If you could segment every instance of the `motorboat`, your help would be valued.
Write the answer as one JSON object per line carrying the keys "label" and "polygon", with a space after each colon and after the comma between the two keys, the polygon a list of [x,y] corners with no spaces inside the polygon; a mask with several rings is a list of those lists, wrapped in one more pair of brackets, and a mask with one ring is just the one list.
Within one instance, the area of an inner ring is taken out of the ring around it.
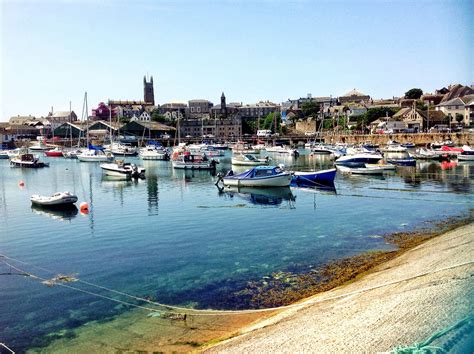
{"label": "motorboat", "polygon": [[353,167],[364,167],[365,164],[375,164],[379,162],[383,157],[382,155],[375,153],[370,153],[364,152],[366,153],[356,153],[343,156],[339,157],[335,162],[336,165],[339,165]]}
{"label": "motorboat", "polygon": [[474,161],[474,148],[473,150],[470,146],[464,145],[462,148],[463,151],[458,155],[457,156],[458,160],[461,161]]}
{"label": "motorboat", "polygon": [[137,148],[129,144],[117,142],[115,142],[111,144],[105,147],[104,147],[106,152],[110,152],[114,155],[129,156],[133,156],[137,155]]}
{"label": "motorboat", "polygon": [[61,148],[57,147],[56,148],[44,152],[45,156],[50,157],[63,157],[63,150]]}
{"label": "motorboat", "polygon": [[366,167],[368,166],[360,167],[336,166],[343,173],[351,174],[370,175],[383,175],[384,171],[383,167],[377,166],[370,167]]}
{"label": "motorboat", "polygon": [[395,141],[388,141],[387,146],[384,148],[380,150],[383,152],[389,152],[398,153],[402,153],[407,151],[407,148],[402,146],[401,144]]}
{"label": "motorboat", "polygon": [[172,161],[173,168],[178,169],[203,170],[215,170],[218,161],[211,159],[204,155],[194,155],[187,151],[183,152],[185,153],[180,154],[177,158]]}
{"label": "motorboat", "polygon": [[311,148],[311,152],[314,154],[333,154],[335,149],[324,144],[317,144],[312,147]]}
{"label": "motorboat", "polygon": [[114,157],[112,153],[108,152],[105,152],[101,149],[96,148],[92,149],[90,149],[90,148],[86,150],[77,155],[78,160],[82,162],[100,162],[113,161]]}
{"label": "motorboat", "polygon": [[433,150],[429,149],[422,148],[415,150],[415,153],[409,155],[416,159],[425,160],[440,160],[444,158],[447,156],[444,152],[440,151]]}
{"label": "motorboat", "polygon": [[300,155],[299,154],[298,150],[280,145],[276,145],[276,146],[266,148],[266,151],[271,153],[288,154],[296,157]]}
{"label": "motorboat", "polygon": [[0,159],[9,159],[9,150],[0,150]]}
{"label": "motorboat", "polygon": [[236,155],[232,157],[232,163],[233,165],[246,166],[268,165],[270,160],[268,156],[265,158],[258,158],[251,154],[239,154],[241,155]]}
{"label": "motorboat", "polygon": [[402,143],[401,146],[406,148],[408,149],[412,149],[416,147],[416,145],[412,142],[405,142],[407,143]]}
{"label": "motorboat", "polygon": [[75,148],[77,149],[73,149],[63,150],[63,156],[64,158],[73,159],[77,159],[78,157],[78,155],[82,154],[83,151],[81,149]]}
{"label": "motorboat", "polygon": [[292,176],[290,172],[284,170],[277,166],[257,166],[242,173],[234,175],[232,171],[229,171],[226,176],[220,176],[217,184],[222,180],[224,186],[251,187],[287,187],[290,185]]}
{"label": "motorboat", "polygon": [[324,170],[316,171],[294,171],[291,182],[291,186],[317,186],[321,185],[328,186],[334,186],[334,181],[336,174],[336,168]]}
{"label": "motorboat", "polygon": [[51,149],[51,147],[49,147],[43,143],[44,138],[41,140],[40,140],[35,144],[27,148],[32,152],[43,152]]}
{"label": "motorboat", "polygon": [[416,166],[416,160],[412,157],[408,156],[410,157],[400,158],[390,158],[386,159],[386,161],[387,163],[396,165],[401,166]]}
{"label": "motorboat", "polygon": [[380,163],[376,164],[365,164],[365,167],[369,168],[376,167],[383,170],[384,171],[395,171],[396,169],[396,165],[392,164],[384,163]]}
{"label": "motorboat", "polygon": [[36,168],[49,167],[49,163],[45,163],[39,160],[39,157],[29,153],[23,153],[10,159],[10,164],[13,166],[17,167]]}
{"label": "motorboat", "polygon": [[106,163],[100,164],[100,166],[106,175],[115,177],[134,178],[145,178],[145,169],[134,164],[125,162],[122,160],[117,160],[112,163]]}
{"label": "motorboat", "polygon": [[243,142],[239,142],[233,145],[232,148],[232,152],[235,154],[242,154],[240,153],[247,154],[259,154],[260,152],[260,150],[259,149],[255,149],[249,144]]}
{"label": "motorboat", "polygon": [[78,201],[78,197],[68,192],[58,192],[50,196],[32,195],[30,199],[32,204],[45,207],[53,207],[70,206]]}
{"label": "motorboat", "polygon": [[206,146],[201,150],[206,156],[211,157],[218,157],[225,156],[225,151],[222,149],[217,149],[212,146],[208,145],[204,145]]}
{"label": "motorboat", "polygon": [[148,145],[145,147],[140,149],[139,152],[139,157],[143,160],[169,160],[170,156],[169,152],[165,149],[156,145]]}

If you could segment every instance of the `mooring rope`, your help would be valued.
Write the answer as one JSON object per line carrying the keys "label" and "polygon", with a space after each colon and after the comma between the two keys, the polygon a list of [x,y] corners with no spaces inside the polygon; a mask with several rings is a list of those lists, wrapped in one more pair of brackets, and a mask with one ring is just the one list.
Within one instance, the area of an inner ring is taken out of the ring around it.
{"label": "mooring rope", "polygon": [[[205,309],[201,310],[178,306],[164,304],[140,297],[91,283],[74,278],[79,282],[144,302],[169,310],[175,310],[196,315],[205,316],[212,316],[232,314],[247,314],[278,311],[293,308],[303,307],[309,304],[313,304],[337,299],[358,294],[369,291],[403,282],[428,275],[460,267],[473,264],[474,261],[468,261],[458,264],[445,267],[431,271],[424,272],[413,276],[361,289],[348,293],[329,297],[321,299],[312,299],[299,303],[269,308],[241,310],[213,310]],[[143,306],[120,300],[106,296],[58,282],[53,284],[60,286],[116,302],[129,306],[143,309],[152,312],[159,313],[158,309]],[[4,260],[0,259],[5,264],[18,271],[23,273],[31,278],[43,281],[50,281],[50,280],[31,273],[14,266]],[[0,257],[14,261],[18,261],[28,265],[28,263],[17,260],[0,253]],[[467,235],[471,233],[467,233],[459,236]]]}

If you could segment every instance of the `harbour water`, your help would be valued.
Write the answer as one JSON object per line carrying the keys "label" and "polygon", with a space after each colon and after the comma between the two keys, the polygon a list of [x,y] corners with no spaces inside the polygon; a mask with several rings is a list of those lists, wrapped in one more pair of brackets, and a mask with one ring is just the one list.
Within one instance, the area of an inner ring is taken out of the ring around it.
{"label": "harbour water", "polygon": [[[146,167],[146,180],[123,181],[105,178],[98,164],[51,158],[43,158],[51,163],[49,168],[30,170],[10,167],[7,160],[0,160],[0,253],[28,264],[8,260],[14,266],[47,280],[58,274],[72,274],[84,281],[164,303],[199,308],[215,308],[228,309],[247,308],[249,304],[235,294],[252,281],[258,281],[276,272],[297,272],[372,250],[387,250],[394,246],[386,244],[382,234],[428,226],[445,218],[467,214],[473,207],[474,163],[454,163],[422,162],[415,167],[403,167],[382,177],[336,175],[336,190],[283,189],[277,192],[261,191],[219,191],[214,185],[216,178],[208,171],[174,171],[169,162],[128,159]],[[58,331],[74,329],[94,320],[104,320],[129,310],[127,306],[84,292],[57,286],[47,287],[35,278],[8,274],[18,272],[0,261],[0,341],[21,352],[29,348],[47,345]],[[68,213],[53,212],[31,207],[29,196],[33,194],[47,195],[58,191],[71,191],[90,205],[90,213],[83,215],[76,210]],[[298,158],[273,156],[275,162],[299,169],[326,168],[333,163],[326,157],[303,154]],[[120,299],[120,295],[73,283],[75,288]],[[231,168],[229,154],[220,161],[217,169],[224,171]],[[18,186],[21,179],[25,186]]]}

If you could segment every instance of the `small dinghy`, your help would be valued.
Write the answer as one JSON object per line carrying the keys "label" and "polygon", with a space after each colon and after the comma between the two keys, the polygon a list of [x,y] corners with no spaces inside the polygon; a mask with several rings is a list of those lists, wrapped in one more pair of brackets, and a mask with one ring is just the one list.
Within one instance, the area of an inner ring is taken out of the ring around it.
{"label": "small dinghy", "polygon": [[336,173],[336,169],[335,168],[331,169],[316,171],[309,171],[305,172],[299,171],[294,171],[291,182],[291,186],[316,186],[318,185],[333,186]]}
{"label": "small dinghy", "polygon": [[64,206],[62,207],[70,206],[78,201],[78,197],[68,192],[58,192],[50,196],[32,195],[30,199],[32,204],[45,207],[59,207]]}

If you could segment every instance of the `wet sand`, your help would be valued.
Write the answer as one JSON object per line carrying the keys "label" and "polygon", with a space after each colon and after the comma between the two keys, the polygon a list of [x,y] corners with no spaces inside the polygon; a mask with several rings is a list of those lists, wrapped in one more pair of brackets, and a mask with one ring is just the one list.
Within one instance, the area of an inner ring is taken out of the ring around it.
{"label": "wet sand", "polygon": [[474,223],[467,224],[424,243],[377,267],[368,274],[354,282],[314,296],[304,301],[301,307],[293,308],[241,330],[241,335],[209,348],[206,352],[371,352],[388,351],[400,346],[408,346],[421,341],[465,317],[474,314]]}

